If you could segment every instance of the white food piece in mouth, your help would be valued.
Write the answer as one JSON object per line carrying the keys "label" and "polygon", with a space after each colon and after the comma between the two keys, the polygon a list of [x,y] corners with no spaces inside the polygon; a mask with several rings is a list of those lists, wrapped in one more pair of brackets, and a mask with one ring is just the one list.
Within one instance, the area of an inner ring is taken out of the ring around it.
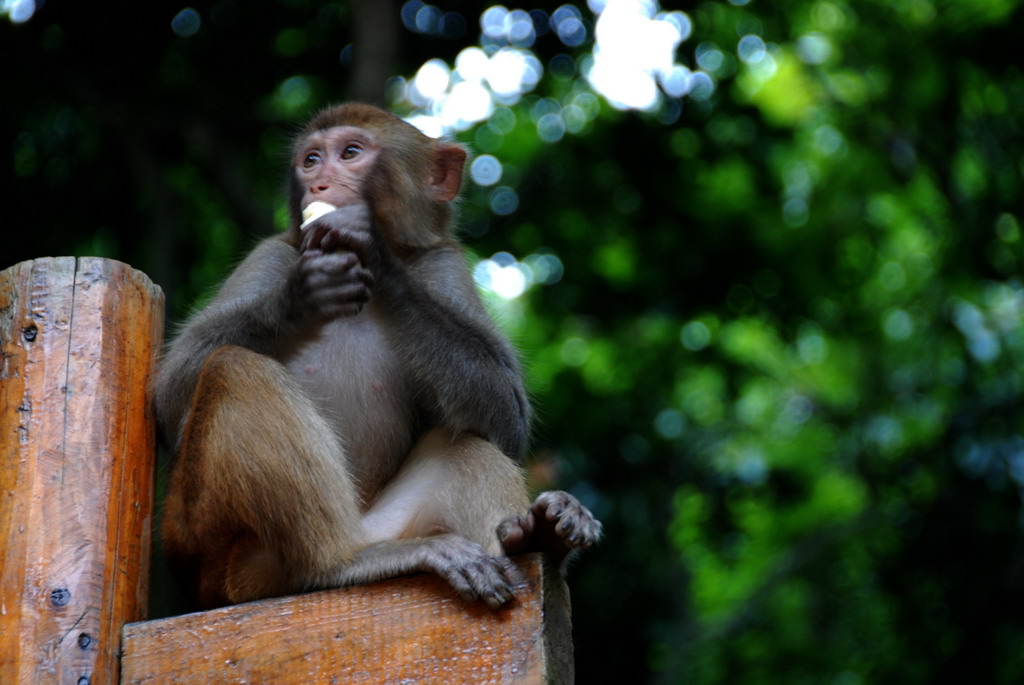
{"label": "white food piece in mouth", "polygon": [[321,201],[314,201],[309,204],[302,212],[303,221],[300,226],[300,229],[304,229],[315,220],[325,214],[338,209],[334,205]]}

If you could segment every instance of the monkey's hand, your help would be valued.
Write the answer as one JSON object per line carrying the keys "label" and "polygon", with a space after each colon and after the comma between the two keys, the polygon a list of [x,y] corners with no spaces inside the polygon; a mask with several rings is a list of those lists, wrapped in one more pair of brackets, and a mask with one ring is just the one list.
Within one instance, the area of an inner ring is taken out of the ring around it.
{"label": "monkey's hand", "polygon": [[354,254],[363,267],[373,270],[377,266],[379,242],[378,237],[373,225],[370,209],[364,202],[339,207],[313,220],[307,229],[303,230],[300,252],[318,251],[324,253],[349,252]]}
{"label": "monkey's hand", "polygon": [[297,262],[292,277],[293,303],[297,314],[310,316],[324,321],[358,314],[369,298],[374,282],[373,274],[366,266],[375,252],[369,213],[364,204],[341,207],[316,219],[304,233]]}
{"label": "monkey's hand", "polygon": [[498,538],[507,555],[537,551],[545,552],[556,564],[561,565],[571,553],[588,548],[602,536],[602,524],[575,497],[563,491],[548,491],[540,494],[525,515],[511,517],[501,522],[497,528]]}

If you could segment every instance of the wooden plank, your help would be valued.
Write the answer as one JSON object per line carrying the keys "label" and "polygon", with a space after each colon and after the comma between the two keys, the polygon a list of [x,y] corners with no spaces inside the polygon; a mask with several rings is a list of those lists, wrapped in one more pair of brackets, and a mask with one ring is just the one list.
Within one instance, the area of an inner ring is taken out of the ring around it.
{"label": "wooden plank", "polygon": [[339,683],[362,685],[382,683],[454,684],[463,683],[572,683],[573,673],[569,597],[563,579],[541,555],[533,554],[516,558],[520,579],[513,604],[494,613],[482,605],[467,604],[456,597],[445,583],[433,575],[410,576],[367,585],[274,599],[124,626],[122,682],[126,684],[179,683],[263,683],[288,684]]}
{"label": "wooden plank", "polygon": [[147,602],[156,428],[147,400],[147,385],[153,372],[163,327],[163,295],[145,275],[119,262],[94,258],[45,258],[19,264],[0,272],[0,538],[0,684],[74,683],[95,685],[118,682],[118,650],[122,624],[143,617]]}

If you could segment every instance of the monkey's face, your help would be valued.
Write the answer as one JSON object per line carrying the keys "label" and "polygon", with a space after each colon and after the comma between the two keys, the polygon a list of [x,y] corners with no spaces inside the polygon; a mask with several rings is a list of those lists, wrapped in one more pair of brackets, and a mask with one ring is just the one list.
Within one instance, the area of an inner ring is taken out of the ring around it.
{"label": "monkey's face", "polygon": [[457,145],[435,141],[397,117],[370,105],[349,104],[327,109],[314,116],[294,143],[288,194],[288,204],[293,223],[285,240],[296,246],[301,243],[303,212],[315,200],[337,207],[365,203],[382,238],[392,247],[425,248],[446,238],[450,231],[451,201],[458,195],[466,153]]}
{"label": "monkey's face", "polygon": [[336,207],[356,204],[362,202],[367,178],[377,161],[381,148],[374,136],[366,130],[351,126],[337,126],[314,132],[305,138],[296,150],[293,162],[295,178],[301,194],[299,206],[300,211],[315,201],[325,202]]}

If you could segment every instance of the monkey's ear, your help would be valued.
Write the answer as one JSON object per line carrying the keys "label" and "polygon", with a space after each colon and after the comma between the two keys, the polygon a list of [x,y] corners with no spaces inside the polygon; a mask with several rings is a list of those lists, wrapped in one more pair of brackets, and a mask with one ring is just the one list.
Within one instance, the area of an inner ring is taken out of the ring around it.
{"label": "monkey's ear", "polygon": [[460,147],[453,145],[441,144],[436,147],[433,173],[430,182],[430,191],[434,200],[440,202],[447,202],[455,199],[458,194],[461,184],[463,169],[467,155],[466,151]]}

